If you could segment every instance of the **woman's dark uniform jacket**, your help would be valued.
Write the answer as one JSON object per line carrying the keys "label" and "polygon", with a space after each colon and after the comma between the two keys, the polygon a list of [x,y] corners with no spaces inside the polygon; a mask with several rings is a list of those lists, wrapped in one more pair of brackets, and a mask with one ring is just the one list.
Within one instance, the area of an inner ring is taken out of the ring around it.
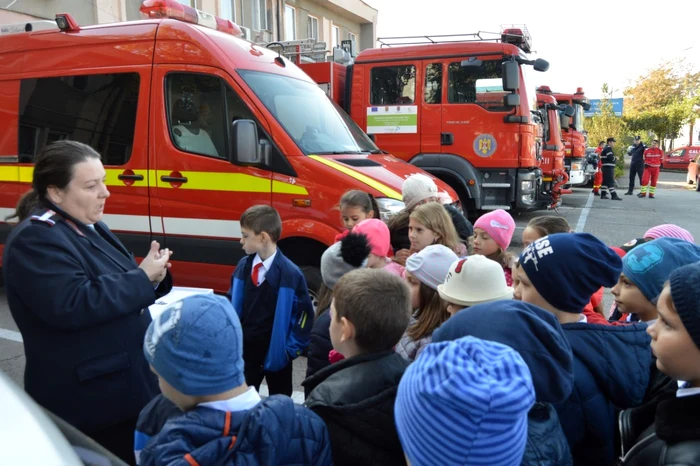
{"label": "woman's dark uniform jacket", "polygon": [[138,267],[132,255],[101,221],[95,224],[94,229],[80,223],[52,205],[51,209],[39,208],[12,230],[6,243],[3,256],[3,270],[9,307],[23,337],[26,359],[24,384],[26,391],[40,404],[76,427],[88,433],[137,418],[140,411],[159,391],[156,377],[150,371],[142,350],[145,332],[151,321],[147,307],[172,288],[170,273],[155,291],[146,273]]}

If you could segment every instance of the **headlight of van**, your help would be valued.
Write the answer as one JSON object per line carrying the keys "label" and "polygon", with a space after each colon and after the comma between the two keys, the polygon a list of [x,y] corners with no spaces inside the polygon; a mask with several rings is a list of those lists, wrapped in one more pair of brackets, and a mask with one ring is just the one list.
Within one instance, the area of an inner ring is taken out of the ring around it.
{"label": "headlight of van", "polygon": [[404,209],[405,205],[402,201],[390,198],[376,198],[380,213],[380,217],[384,222],[388,221],[392,217]]}

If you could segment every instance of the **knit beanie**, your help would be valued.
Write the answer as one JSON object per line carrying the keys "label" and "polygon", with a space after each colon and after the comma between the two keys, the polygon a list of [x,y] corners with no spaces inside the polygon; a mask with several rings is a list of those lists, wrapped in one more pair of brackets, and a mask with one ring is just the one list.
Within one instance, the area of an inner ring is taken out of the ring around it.
{"label": "knit beanie", "polygon": [[521,267],[535,288],[544,299],[555,308],[564,312],[581,313],[593,294],[602,286],[611,287],[617,283],[622,267],[622,261],[616,253],[594,236],[588,233],[557,233],[540,238],[525,248],[521,254],[519,261]]}
{"label": "knit beanie", "polygon": [[512,300],[514,288],[507,286],[502,266],[498,263],[484,256],[474,255],[463,259],[459,259],[452,264],[443,284],[439,285],[437,289],[441,298],[450,303],[463,306],[472,306],[477,304],[499,300]]}
{"label": "knit beanie", "polygon": [[190,396],[203,396],[220,394],[239,386],[245,382],[242,346],[242,333],[240,321],[230,302],[222,296],[211,294],[198,294],[174,303],[169,307],[149,325],[144,339],[143,350],[147,361],[164,380],[182,394]]}
{"label": "knit beanie", "polygon": [[357,234],[354,230],[344,237],[341,241],[334,244],[327,249],[323,254],[321,258],[321,273],[324,284],[330,289],[333,290],[337,282],[342,276],[351,271],[359,268],[366,267],[368,257],[371,251],[370,244],[366,235],[362,234]]}
{"label": "knit beanie", "polygon": [[527,439],[527,415],[536,400],[530,371],[520,355],[508,346],[467,336],[453,341],[446,341],[427,345],[413,364],[409,365],[400,382],[395,403],[395,418],[397,430],[405,453],[412,466],[487,464],[503,466],[520,466]]}
{"label": "knit beanie", "polygon": [[443,245],[431,245],[426,247],[418,253],[412,255],[407,259],[405,269],[409,272],[417,279],[432,289],[437,291],[439,285],[443,284],[452,264],[458,260],[458,256],[450,249]]}
{"label": "knit beanie", "polygon": [[381,257],[386,257],[390,248],[390,232],[388,227],[382,220],[372,218],[374,219],[367,219],[354,226],[353,233],[362,234],[366,235],[370,245],[372,254]]}
{"label": "knit beanie", "polygon": [[411,210],[420,202],[433,197],[438,198],[438,188],[434,181],[426,175],[422,174],[414,174],[407,178],[402,185],[402,193],[403,201],[407,210]]}
{"label": "knit beanie", "polygon": [[664,237],[675,238],[687,241],[687,242],[694,243],[694,237],[688,230],[673,224],[663,224],[650,228],[643,236],[646,238],[656,239]]}
{"label": "knit beanie", "polygon": [[476,305],[454,315],[437,329],[432,336],[432,342],[449,341],[468,336],[503,344],[518,352],[528,367],[531,373],[537,401],[545,403],[561,403],[568,399],[573,388],[574,379],[572,350],[556,317],[538,306],[524,302],[512,300],[502,300],[493,303]]}
{"label": "knit beanie", "polygon": [[696,346],[700,349],[700,292],[698,289],[698,283],[700,283],[700,262],[696,262],[692,264],[684,266],[671,273],[670,278],[670,286],[672,299],[677,312],[684,326],[688,332]]}
{"label": "knit beanie", "polygon": [[700,261],[700,247],[685,240],[667,237],[663,237],[638,246],[627,253],[622,261],[624,275],[639,288],[642,293],[649,301],[653,302],[661,292],[672,271],[680,267]]}
{"label": "knit beanie", "polygon": [[511,242],[515,229],[515,223],[511,215],[504,210],[498,209],[487,213],[478,218],[473,228],[480,228],[490,235],[498,245],[504,250],[508,248]]}

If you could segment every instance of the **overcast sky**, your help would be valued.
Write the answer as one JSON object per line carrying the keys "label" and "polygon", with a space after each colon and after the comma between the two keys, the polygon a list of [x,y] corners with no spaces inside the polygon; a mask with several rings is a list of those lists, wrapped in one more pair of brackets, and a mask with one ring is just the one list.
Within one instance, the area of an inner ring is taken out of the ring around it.
{"label": "overcast sky", "polygon": [[614,90],[614,97],[622,97],[623,89],[639,76],[644,75],[670,59],[682,57],[700,69],[700,0],[664,0],[655,4],[625,0],[589,0],[584,2],[543,0],[535,1],[511,0],[480,1],[456,0],[364,0],[379,11],[378,37],[436,34],[455,34],[482,31],[499,32],[501,24],[526,24],[533,38],[534,56],[548,60],[551,68],[545,73],[532,73],[537,85],[548,85],[555,91],[572,92],[580,85],[590,98],[599,98],[602,84],[607,81]]}

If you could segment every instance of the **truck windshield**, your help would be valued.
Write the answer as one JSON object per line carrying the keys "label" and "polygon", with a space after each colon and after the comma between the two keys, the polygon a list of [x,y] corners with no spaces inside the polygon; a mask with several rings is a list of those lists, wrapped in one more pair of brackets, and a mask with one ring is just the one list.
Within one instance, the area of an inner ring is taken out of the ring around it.
{"label": "truck windshield", "polygon": [[280,75],[239,69],[239,73],[251,89],[278,121],[306,155],[323,154],[363,153],[382,153],[368,136],[315,84]]}

